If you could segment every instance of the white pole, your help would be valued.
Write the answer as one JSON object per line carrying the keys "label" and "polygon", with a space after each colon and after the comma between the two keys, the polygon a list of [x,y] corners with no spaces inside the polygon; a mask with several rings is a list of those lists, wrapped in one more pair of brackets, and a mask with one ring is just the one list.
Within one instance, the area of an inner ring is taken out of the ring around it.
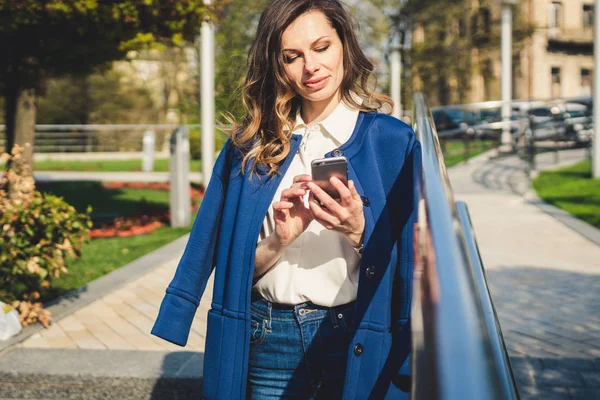
{"label": "white pole", "polygon": [[502,25],[501,42],[501,51],[502,73],[501,83],[502,101],[502,110],[503,130],[501,138],[501,150],[506,151],[511,151],[513,147],[513,140],[510,129],[510,124],[512,92],[512,12],[511,5],[507,2],[503,2],[501,20]]}
{"label": "white pole", "polygon": [[[213,170],[215,147],[215,103],[214,99],[215,93],[215,77],[214,66],[215,62],[214,49],[214,27],[212,23],[207,21],[202,24],[201,31],[201,55],[200,59],[201,65],[201,118],[202,140],[202,169],[203,182],[206,188]],[[204,0],[205,5],[211,5],[212,0]]]}
{"label": "white pole", "polygon": [[401,55],[399,47],[393,47],[391,54],[391,94],[394,105],[393,116],[400,119],[402,115],[401,92]]}
{"label": "white pole", "polygon": [[593,80],[594,84],[594,93],[593,100],[594,108],[593,112],[594,116],[594,131],[592,171],[593,178],[600,178],[600,95],[600,0],[596,0],[595,4],[594,13],[595,38],[594,41],[594,76]]}

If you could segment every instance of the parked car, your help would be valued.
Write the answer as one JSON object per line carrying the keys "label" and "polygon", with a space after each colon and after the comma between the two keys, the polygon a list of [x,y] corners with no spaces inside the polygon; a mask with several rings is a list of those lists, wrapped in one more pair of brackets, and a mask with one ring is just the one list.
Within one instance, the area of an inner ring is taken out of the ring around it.
{"label": "parked car", "polygon": [[[475,137],[482,139],[498,139],[503,131],[503,127],[501,111],[501,107],[495,107],[497,108],[483,109],[475,112],[475,119],[474,123]],[[519,109],[515,107],[511,108],[510,125],[510,132],[516,139],[519,133],[520,127],[520,116]]]}
{"label": "parked car", "polygon": [[533,136],[534,140],[549,140],[564,139],[566,131],[564,121],[562,117],[561,109],[556,105],[546,105],[542,106],[534,107],[527,111],[529,123],[529,128]]}
{"label": "parked car", "polygon": [[535,140],[551,140],[582,141],[588,138],[592,120],[589,108],[585,105],[580,103],[570,102],[534,107],[528,111],[530,126],[534,136]]}
{"label": "parked car", "polygon": [[467,134],[473,124],[473,115],[471,112],[455,108],[439,108],[433,110],[432,113],[438,136],[461,136]]}
{"label": "parked car", "polygon": [[580,141],[587,141],[591,136],[592,114],[590,108],[584,104],[569,102],[564,105],[563,116],[565,124],[567,140]]}

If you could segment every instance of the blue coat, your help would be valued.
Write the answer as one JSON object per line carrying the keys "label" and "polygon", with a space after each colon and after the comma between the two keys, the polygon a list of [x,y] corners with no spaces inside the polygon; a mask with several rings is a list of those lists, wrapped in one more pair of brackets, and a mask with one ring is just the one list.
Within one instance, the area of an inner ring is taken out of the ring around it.
{"label": "blue coat", "polygon": [[[421,158],[420,145],[410,127],[395,118],[381,114],[360,112],[353,134],[340,148],[328,153],[326,157],[343,154],[349,161],[348,172],[363,200],[366,224],[352,339],[349,349],[343,399],[398,398],[400,393],[394,384],[399,370],[411,351],[410,313],[413,269],[413,230],[420,190]],[[186,344],[192,321],[212,269],[216,266],[212,306],[208,314],[203,389],[205,399],[245,399],[248,368],[250,329],[250,301],[255,251],[261,225],[281,180],[299,147],[302,136],[292,135],[290,152],[280,168],[280,173],[271,178],[264,175],[250,179],[248,171],[241,173],[241,155],[228,140],[219,156],[188,242],[173,279],[166,291],[152,334],[182,346]]]}

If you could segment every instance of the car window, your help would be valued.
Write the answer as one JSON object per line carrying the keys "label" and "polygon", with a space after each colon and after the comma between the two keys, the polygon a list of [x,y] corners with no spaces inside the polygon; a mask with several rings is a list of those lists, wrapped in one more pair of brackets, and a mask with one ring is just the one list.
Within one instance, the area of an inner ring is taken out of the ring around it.
{"label": "car window", "polygon": [[553,115],[550,109],[545,107],[543,108],[539,108],[531,109],[529,112],[530,116],[531,115],[542,117],[551,116]]}

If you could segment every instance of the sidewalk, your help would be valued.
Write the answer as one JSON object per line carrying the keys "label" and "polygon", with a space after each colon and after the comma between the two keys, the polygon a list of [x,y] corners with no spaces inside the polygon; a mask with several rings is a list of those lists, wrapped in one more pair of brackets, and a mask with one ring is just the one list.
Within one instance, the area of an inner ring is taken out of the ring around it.
{"label": "sidewalk", "polygon": [[[551,399],[600,399],[600,292],[600,246],[585,238],[545,212],[528,200],[529,185],[524,173],[524,164],[515,157],[490,161],[484,156],[473,162],[450,169],[451,184],[457,200],[465,201],[468,205],[490,288],[522,398]],[[558,166],[585,158],[585,151],[561,154]],[[554,168],[552,153],[536,157],[539,170]]]}
{"label": "sidewalk", "polygon": [[[523,399],[600,399],[600,258],[600,247],[546,213],[523,196],[529,188],[521,161],[514,157],[492,161],[482,156],[449,170],[455,197],[468,205],[495,304]],[[205,323],[213,287],[210,281],[195,318],[188,346],[184,349],[154,337],[149,334],[166,286],[172,277],[181,252],[168,261],[81,308],[0,355],[0,399],[17,398],[116,398],[106,393],[119,393],[118,398],[145,399],[176,398],[175,394],[163,394],[158,377],[190,379],[190,387],[185,389],[197,393],[199,379],[202,375],[200,353],[204,351]],[[58,382],[70,373],[75,377],[67,383],[52,383],[50,391],[26,396],[2,384],[4,377],[20,374],[56,374]],[[68,397],[58,389],[61,385],[80,388],[100,381],[93,394]],[[553,154],[537,157],[538,169],[552,168]],[[572,163],[586,154],[566,153],[560,159]],[[182,386],[178,380],[172,388]],[[114,381],[102,381],[112,376]]]}
{"label": "sidewalk", "polygon": [[[133,350],[182,351],[181,347],[149,334],[161,303],[167,285],[173,277],[179,257],[165,263],[138,279],[97,300],[55,323],[48,329],[42,330],[16,346],[24,348],[69,348],[107,350]],[[212,278],[206,288],[207,295],[203,297],[193,322],[186,350],[204,352],[206,329],[206,315],[210,306],[210,300],[212,293]]]}

